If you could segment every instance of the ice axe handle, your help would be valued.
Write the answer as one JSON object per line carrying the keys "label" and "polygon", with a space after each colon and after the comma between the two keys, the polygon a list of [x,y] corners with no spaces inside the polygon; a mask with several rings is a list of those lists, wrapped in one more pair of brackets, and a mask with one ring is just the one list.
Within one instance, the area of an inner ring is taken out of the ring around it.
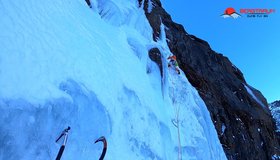
{"label": "ice axe handle", "polygon": [[64,134],[64,131],[56,140],[55,142],[57,143],[61,138]]}
{"label": "ice axe handle", "polygon": [[63,144],[60,149],[56,158],[56,160],[60,160],[62,156],[63,152],[65,148],[65,146]]}

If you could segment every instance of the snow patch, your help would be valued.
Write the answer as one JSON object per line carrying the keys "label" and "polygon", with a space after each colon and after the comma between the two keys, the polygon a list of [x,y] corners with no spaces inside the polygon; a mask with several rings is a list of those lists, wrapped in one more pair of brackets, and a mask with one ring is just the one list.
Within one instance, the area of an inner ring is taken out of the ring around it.
{"label": "snow patch", "polygon": [[270,158],[273,160],[279,160],[280,158],[280,156],[275,154],[276,155],[274,155]]}
{"label": "snow patch", "polygon": [[222,125],[222,129],[221,127],[222,131],[222,135],[223,135],[226,128],[226,127],[223,123]]}
{"label": "snow patch", "polygon": [[273,103],[269,105],[269,107],[271,111],[272,115],[276,122],[276,126],[277,128],[276,132],[280,132],[280,113],[279,115],[280,111],[280,106],[278,106],[274,103]]}
{"label": "snow patch", "polygon": [[245,84],[243,84],[247,91],[257,103],[258,103],[264,108],[266,108],[266,106],[258,99],[250,88],[251,87],[249,87]]}
{"label": "snow patch", "polygon": [[153,0],[148,0],[148,13],[151,13],[154,6],[153,2],[151,1]]}

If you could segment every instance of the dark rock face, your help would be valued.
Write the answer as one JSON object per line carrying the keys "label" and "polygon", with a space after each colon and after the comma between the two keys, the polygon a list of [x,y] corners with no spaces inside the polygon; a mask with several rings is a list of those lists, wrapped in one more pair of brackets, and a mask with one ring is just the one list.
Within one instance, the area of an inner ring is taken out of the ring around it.
{"label": "dark rock face", "polygon": [[162,78],[163,74],[163,70],[162,61],[160,50],[157,48],[153,48],[149,50],[149,58],[157,64],[160,70],[161,76]]}
{"label": "dark rock face", "polygon": [[[149,14],[148,10],[148,0],[144,0],[144,9],[147,17],[154,32],[154,41],[160,36],[160,26],[162,22],[165,26],[167,42],[172,53],[176,55],[180,67],[185,73],[188,79],[194,87],[196,87],[207,106],[216,129],[220,140],[228,159],[246,159],[250,160],[257,159],[270,159],[274,155],[280,155],[278,139],[275,132],[275,125],[268,107],[267,102],[260,92],[247,84],[241,71],[231,63],[229,59],[221,54],[219,54],[212,50],[207,42],[187,33],[184,29],[182,25],[174,23],[169,14],[163,9],[159,0],[152,0],[154,8]],[[140,6],[143,1],[139,0]]]}

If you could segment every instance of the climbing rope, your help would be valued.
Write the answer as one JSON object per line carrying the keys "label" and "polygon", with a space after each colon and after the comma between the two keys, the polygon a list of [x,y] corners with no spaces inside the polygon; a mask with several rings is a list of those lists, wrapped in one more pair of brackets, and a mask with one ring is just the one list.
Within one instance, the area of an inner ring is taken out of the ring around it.
{"label": "climbing rope", "polygon": [[172,84],[172,102],[174,107],[175,113],[175,119],[172,120],[173,125],[177,128],[178,140],[178,160],[181,160],[182,159],[181,146],[180,131],[180,122],[179,118],[180,110],[180,106],[178,105],[176,105],[175,90],[174,92],[175,88],[175,84],[173,79],[171,75],[170,77]]}

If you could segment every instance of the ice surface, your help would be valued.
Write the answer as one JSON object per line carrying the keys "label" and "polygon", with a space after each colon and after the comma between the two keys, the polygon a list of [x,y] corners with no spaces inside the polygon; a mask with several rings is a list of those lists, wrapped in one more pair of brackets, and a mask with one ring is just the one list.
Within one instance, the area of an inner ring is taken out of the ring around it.
{"label": "ice surface", "polygon": [[[92,10],[88,7],[84,0],[57,0],[42,1],[31,0],[27,1],[0,1],[0,113],[0,159],[6,160],[55,159],[60,146],[55,140],[64,128],[70,125],[69,138],[62,159],[98,159],[102,149],[102,145],[92,143],[99,137],[103,135],[107,138],[108,148],[105,159],[146,159],[177,159],[178,149],[178,135],[176,127],[172,123],[176,109],[180,109],[179,116],[179,122],[182,153],[183,159],[226,159],[207,108],[195,89],[190,84],[183,74],[178,75],[171,69],[167,68],[166,56],[171,53],[166,43],[164,28],[162,24],[162,35],[158,42],[154,42],[152,38],[152,30],[146,18],[143,9],[138,7],[138,1],[116,0],[92,0]],[[148,50],[153,47],[158,47],[163,55],[164,76],[161,78],[158,66],[148,58]]]}

